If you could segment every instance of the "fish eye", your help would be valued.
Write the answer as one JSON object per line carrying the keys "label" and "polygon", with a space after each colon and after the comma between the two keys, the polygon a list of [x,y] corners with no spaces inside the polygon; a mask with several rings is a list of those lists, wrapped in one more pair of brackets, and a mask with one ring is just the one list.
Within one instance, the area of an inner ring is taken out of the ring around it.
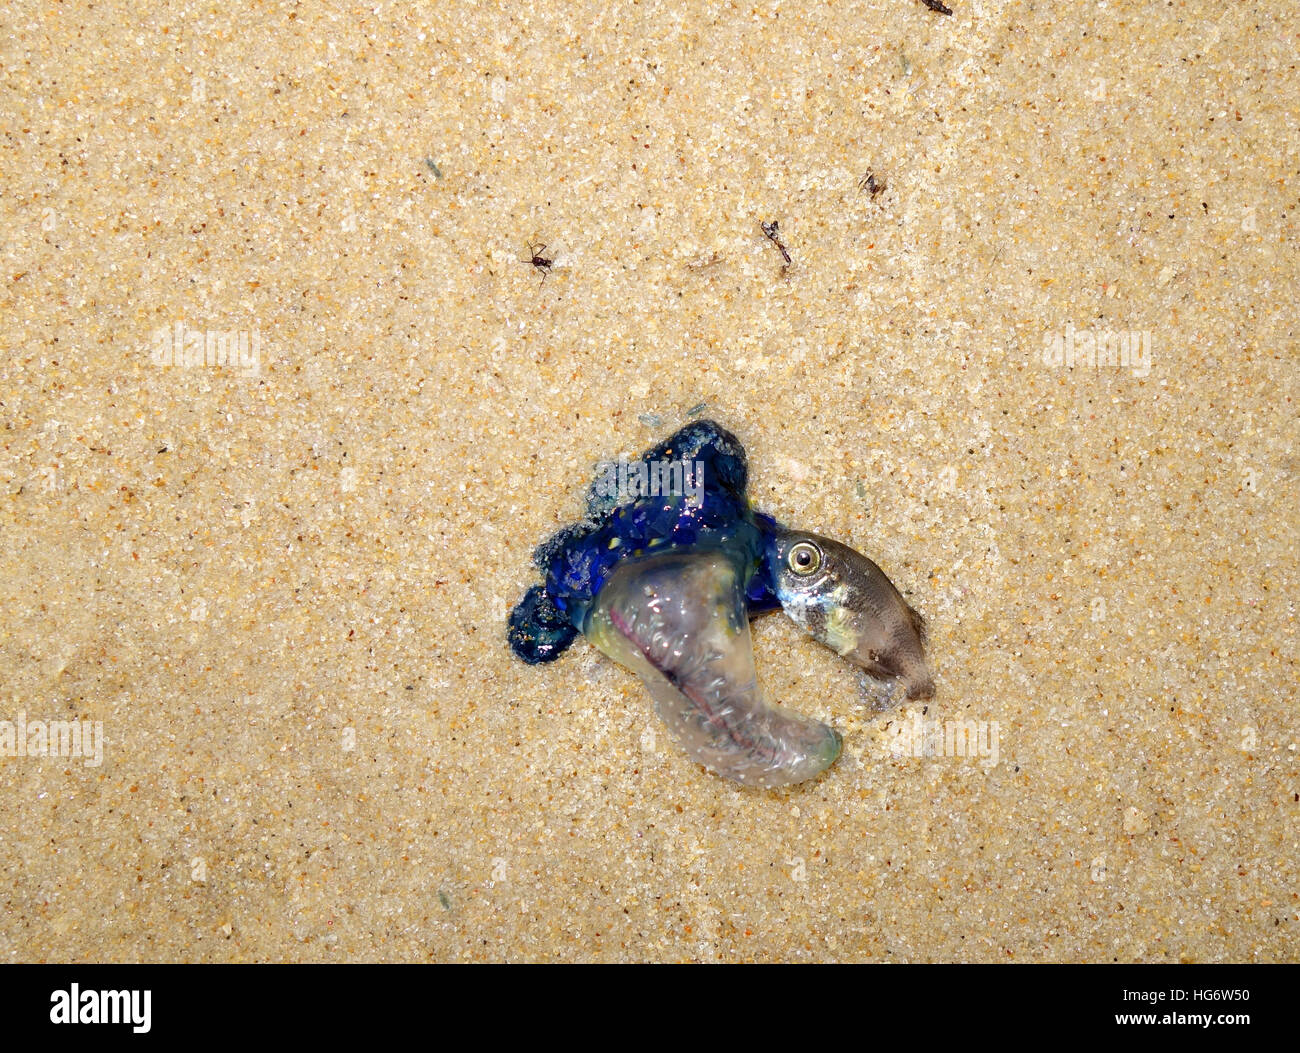
{"label": "fish eye", "polygon": [[823,557],[821,551],[816,545],[806,541],[795,544],[790,550],[787,556],[787,565],[794,574],[801,576],[807,576],[817,571],[821,565]]}

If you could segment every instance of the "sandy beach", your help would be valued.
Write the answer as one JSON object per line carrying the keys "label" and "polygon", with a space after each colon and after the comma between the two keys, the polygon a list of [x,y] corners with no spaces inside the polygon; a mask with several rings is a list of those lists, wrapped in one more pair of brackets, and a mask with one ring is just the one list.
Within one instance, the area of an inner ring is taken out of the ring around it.
{"label": "sandy beach", "polygon": [[[155,5],[15,2],[1,36],[0,591],[0,961],[482,961],[1296,961],[1300,947],[1300,731],[1297,726],[1297,160],[1295,12],[1256,4],[953,2],[947,17],[911,0],[816,5],[665,3]],[[536,578],[532,548],[578,516],[597,462],[638,453],[690,420],[709,418],[745,443],[756,507],[868,553],[928,621],[936,697],[903,704],[777,614],[753,624],[759,675],[770,698],[838,728],[845,752],[819,780],[772,792],[740,787],[693,764],[665,733],[640,682],[581,640],[555,664],[527,667],[506,646],[506,613]]]}

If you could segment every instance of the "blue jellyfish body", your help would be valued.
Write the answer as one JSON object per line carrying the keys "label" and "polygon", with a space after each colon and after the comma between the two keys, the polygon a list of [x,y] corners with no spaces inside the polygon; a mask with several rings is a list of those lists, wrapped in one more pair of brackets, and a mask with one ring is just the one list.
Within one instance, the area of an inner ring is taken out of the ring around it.
{"label": "blue jellyfish body", "polygon": [[[619,465],[602,465],[586,496],[587,514],[581,522],[564,528],[536,548],[532,559],[545,578],[544,586],[533,586],[511,614],[508,639],[517,656],[531,665],[558,659],[582,629],[583,621],[613,569],[625,561],[676,546],[690,549],[717,548],[727,552],[746,587],[746,603],[751,617],[780,607],[764,567],[765,540],[776,524],[770,517],[753,511],[745,494],[748,470],[745,449],[733,435],[711,420],[691,422],[668,439],[646,451],[637,462],[647,470],[619,472]],[[648,480],[652,469],[658,474],[664,465],[682,469],[681,485],[668,494],[629,493],[616,485],[624,479]]]}

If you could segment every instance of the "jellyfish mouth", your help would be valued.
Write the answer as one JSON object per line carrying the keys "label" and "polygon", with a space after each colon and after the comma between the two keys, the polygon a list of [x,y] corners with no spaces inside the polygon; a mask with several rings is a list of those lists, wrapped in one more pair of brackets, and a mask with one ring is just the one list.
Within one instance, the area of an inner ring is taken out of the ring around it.
{"label": "jellyfish mouth", "polygon": [[693,759],[713,771],[748,786],[775,787],[801,782],[822,773],[840,754],[841,738],[833,729],[817,721],[767,704],[757,682],[743,586],[733,560],[722,550],[675,551],[629,561],[618,567],[605,583],[587,616],[583,633],[601,651],[636,674],[645,683],[661,719]]}

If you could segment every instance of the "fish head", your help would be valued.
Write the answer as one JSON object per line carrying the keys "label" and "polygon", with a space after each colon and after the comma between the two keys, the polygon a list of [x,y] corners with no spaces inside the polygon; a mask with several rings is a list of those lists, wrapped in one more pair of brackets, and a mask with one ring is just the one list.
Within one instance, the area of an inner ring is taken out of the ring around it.
{"label": "fish head", "polygon": [[808,532],[776,528],[769,536],[765,554],[766,571],[784,612],[811,636],[878,679],[901,678],[909,699],[928,698],[935,691],[924,653],[924,624],[920,615],[910,607],[883,571],[869,558],[846,545]]}

